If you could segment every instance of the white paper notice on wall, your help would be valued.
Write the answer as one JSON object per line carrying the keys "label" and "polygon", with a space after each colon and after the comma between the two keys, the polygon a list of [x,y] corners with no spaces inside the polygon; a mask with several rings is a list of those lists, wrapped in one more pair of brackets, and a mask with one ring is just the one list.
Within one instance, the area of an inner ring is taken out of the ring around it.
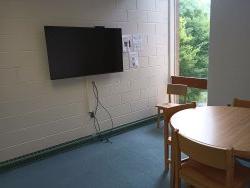
{"label": "white paper notice on wall", "polygon": [[141,34],[133,34],[132,37],[132,43],[133,51],[135,52],[136,51],[137,52],[141,50],[142,36]]}
{"label": "white paper notice on wall", "polygon": [[138,68],[139,67],[138,56],[138,52],[129,52],[129,67],[132,68]]}
{"label": "white paper notice on wall", "polygon": [[123,48],[123,52],[129,52],[133,50],[132,47],[132,35],[123,35],[122,38]]}

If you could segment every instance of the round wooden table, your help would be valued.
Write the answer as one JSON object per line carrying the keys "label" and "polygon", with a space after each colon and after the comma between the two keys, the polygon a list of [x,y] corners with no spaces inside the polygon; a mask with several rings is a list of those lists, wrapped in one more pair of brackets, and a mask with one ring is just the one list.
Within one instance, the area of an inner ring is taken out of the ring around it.
{"label": "round wooden table", "polygon": [[179,112],[172,116],[170,123],[173,128],[178,129],[180,133],[187,137],[203,143],[211,145],[216,147],[229,148],[234,148],[236,156],[250,159],[250,108],[231,107],[223,106],[208,106],[206,107],[198,107],[194,109],[187,109]]}

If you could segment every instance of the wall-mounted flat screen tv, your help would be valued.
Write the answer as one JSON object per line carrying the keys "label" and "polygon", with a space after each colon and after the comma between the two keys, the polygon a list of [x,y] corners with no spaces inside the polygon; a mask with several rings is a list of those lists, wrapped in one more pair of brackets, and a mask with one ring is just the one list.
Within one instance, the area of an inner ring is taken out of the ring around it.
{"label": "wall-mounted flat screen tv", "polygon": [[51,80],[90,75],[118,72],[123,72],[122,44],[122,36],[120,28],[88,27],[74,27],[44,26],[48,58],[50,74]]}

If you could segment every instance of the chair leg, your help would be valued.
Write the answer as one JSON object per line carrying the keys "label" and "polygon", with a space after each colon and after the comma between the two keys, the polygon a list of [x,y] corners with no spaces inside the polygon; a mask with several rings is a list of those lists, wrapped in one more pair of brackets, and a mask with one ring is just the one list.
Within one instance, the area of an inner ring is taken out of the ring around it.
{"label": "chair leg", "polygon": [[169,169],[169,163],[170,165],[169,156],[168,146],[170,145],[166,144],[165,149],[165,170],[168,171]]}
{"label": "chair leg", "polygon": [[164,126],[164,130],[163,128],[164,132],[164,156],[165,166],[165,170],[168,171],[169,169],[169,151],[168,136],[168,132],[167,130],[168,128],[165,124]]}
{"label": "chair leg", "polygon": [[174,188],[178,187],[178,186],[175,181],[176,177],[175,176],[175,170],[174,172],[175,167],[174,164],[175,166],[173,158],[173,154],[172,145],[171,147],[171,160],[172,158],[170,165],[170,169],[171,167],[170,172],[170,187],[176,187]]}
{"label": "chair leg", "polygon": [[160,126],[160,119],[161,113],[160,112],[160,108],[157,108],[158,113],[157,114],[157,128],[161,127]]}
{"label": "chair leg", "polygon": [[171,177],[170,182],[172,187],[176,188],[180,188],[181,186],[181,180],[179,176],[179,172],[177,171],[178,169],[176,167],[177,164],[176,163],[175,164],[176,160],[174,157],[174,152],[175,152],[173,148],[173,145],[171,145],[171,160],[172,158],[171,165],[171,174],[170,179]]}

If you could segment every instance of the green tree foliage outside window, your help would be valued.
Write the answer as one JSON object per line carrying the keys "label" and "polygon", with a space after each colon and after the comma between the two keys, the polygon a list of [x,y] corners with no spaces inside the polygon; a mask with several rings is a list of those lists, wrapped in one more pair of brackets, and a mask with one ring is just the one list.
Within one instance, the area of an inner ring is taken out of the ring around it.
{"label": "green tree foliage outside window", "polygon": [[[183,76],[203,78],[207,78],[208,68],[208,53],[209,41],[210,19],[210,0],[179,0],[179,41],[180,39],[179,50],[180,75]],[[188,92],[188,101],[197,101],[202,103],[206,102],[207,98],[207,92],[202,90],[194,89],[190,89]]]}

